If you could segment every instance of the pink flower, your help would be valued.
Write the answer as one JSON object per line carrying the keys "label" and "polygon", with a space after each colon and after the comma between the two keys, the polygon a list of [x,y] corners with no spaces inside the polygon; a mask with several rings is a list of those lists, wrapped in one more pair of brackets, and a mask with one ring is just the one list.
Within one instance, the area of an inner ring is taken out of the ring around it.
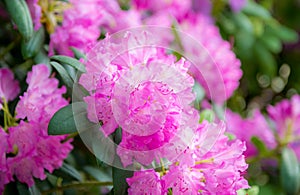
{"label": "pink flower", "polygon": [[2,193],[4,189],[4,185],[10,182],[11,178],[11,174],[7,166],[6,154],[8,151],[8,143],[7,138],[8,136],[2,128],[0,126],[0,141],[1,139],[0,146],[0,193]]}
{"label": "pink flower", "polygon": [[126,179],[128,184],[129,184],[130,188],[128,189],[128,193],[132,195],[149,194],[157,195],[162,194],[162,185],[161,183],[159,174],[157,173],[153,170],[147,170],[145,171],[135,172],[133,176],[134,177],[128,178]]}
{"label": "pink flower", "polygon": [[292,100],[283,100],[275,105],[276,106],[268,106],[267,109],[269,115],[271,119],[276,130],[276,132],[275,132],[279,137],[279,142],[282,144],[288,144],[295,152],[299,160],[300,158],[300,144],[299,146],[300,140],[300,97],[299,95],[295,95],[290,99]]}
{"label": "pink flower", "polygon": [[241,11],[241,8],[242,10],[245,5],[246,7],[247,1],[248,0],[229,0],[229,4],[231,8],[233,11],[233,12],[237,12]]}
{"label": "pink flower", "polygon": [[84,53],[88,52],[90,47],[95,44],[100,36],[101,30],[100,28],[105,29],[105,31],[112,33],[123,29],[140,25],[140,19],[139,12],[132,9],[128,11],[122,11],[116,0],[97,0],[79,1],[73,0],[69,3],[71,3],[73,7],[65,11],[62,26],[58,26],[53,33],[50,38],[50,56],[56,51],[61,54],[72,56],[73,54],[69,47],[75,47],[79,49]]}
{"label": "pink flower", "polygon": [[30,12],[34,25],[34,30],[38,31],[37,30],[41,27],[41,22],[40,22],[42,14],[42,10],[38,3],[39,0],[27,0],[27,2]]}
{"label": "pink flower", "polygon": [[251,117],[244,119],[238,114],[233,112],[227,109],[226,116],[227,131],[234,134],[237,138],[241,140],[246,142],[247,150],[243,154],[247,157],[253,156],[258,154],[256,147],[252,144],[251,139],[253,136],[257,137],[266,144],[266,146],[270,149],[274,149],[276,146],[276,141],[271,129],[270,129],[269,125],[263,115],[257,110],[254,111]]}
{"label": "pink flower", "polygon": [[68,104],[68,103],[63,97],[62,99],[62,94],[66,92],[66,87],[58,88],[58,80],[54,78],[49,78],[50,72],[46,65],[41,64],[39,65],[33,66],[32,71],[33,72],[29,72],[26,81],[28,84],[28,88],[26,92],[21,96],[16,108],[17,117],[23,119],[27,116],[28,121],[42,122],[48,123],[55,112],[59,109]]}
{"label": "pink flower", "polygon": [[184,1],[178,0],[154,0],[150,1],[144,0],[133,0],[132,2],[133,6],[139,10],[146,10],[150,11],[154,13],[161,12],[165,12],[166,14],[170,14],[176,18],[180,20],[184,15],[188,13],[192,7],[192,1],[188,0]]}
{"label": "pink flower", "polygon": [[165,175],[161,178],[165,185],[164,184],[165,189],[164,190],[166,193],[169,188],[172,188],[172,194],[198,194],[200,189],[203,184],[201,181],[204,179],[203,174],[199,171],[188,166],[183,166],[171,165],[166,175]]}
{"label": "pink flower", "polygon": [[201,63],[191,66],[190,72],[195,78],[205,89],[208,97],[209,97],[214,101],[218,103],[222,103],[228,99],[239,85],[239,80],[242,75],[242,71],[240,68],[240,62],[231,49],[230,43],[222,39],[222,38],[217,27],[212,24],[210,18],[201,14],[195,15],[191,14],[184,20],[180,24],[180,29],[194,38],[194,41],[198,41],[199,45],[196,46],[198,47],[202,45],[208,52],[208,54],[203,53],[203,50],[196,48],[194,43],[188,42],[192,39],[185,39],[183,36],[181,39],[185,52],[193,54],[194,56],[198,56]]}
{"label": "pink flower", "polygon": [[10,101],[12,100],[19,94],[20,90],[19,84],[17,80],[14,79],[14,76],[12,72],[7,68],[1,68],[0,71],[0,110],[2,107],[2,103],[4,97],[5,101]]}
{"label": "pink flower", "polygon": [[[21,182],[26,183],[30,188],[34,183],[34,178],[38,178],[42,180],[46,178],[45,170],[49,171],[50,173],[61,166],[64,160],[72,149],[71,140],[65,140],[67,136],[48,136],[47,130],[49,121],[55,112],[69,103],[61,96],[67,90],[64,88],[58,89],[58,81],[54,78],[49,78],[50,72],[46,65],[37,65],[32,67],[32,71],[28,73],[26,82],[28,83],[28,89],[20,99],[16,109],[20,118],[27,118],[26,122],[21,119],[20,124],[8,128],[7,141],[8,144],[6,153],[10,153],[14,154],[6,158],[8,170],[7,174],[10,180],[14,180],[13,175]],[[2,173],[0,178],[3,178]]]}
{"label": "pink flower", "polygon": [[[155,194],[167,194],[168,190],[171,190],[173,194],[222,194],[236,194],[236,191],[243,188],[249,188],[247,180],[243,176],[248,166],[242,153],[246,150],[245,144],[239,140],[236,141],[230,144],[227,137],[224,135],[225,127],[224,122],[217,125],[205,122],[195,131],[195,136],[192,143],[175,163],[168,167],[167,172],[162,172],[163,176],[160,178],[155,177],[156,183],[160,183],[163,188]],[[135,172],[134,176],[127,180],[131,190],[135,188],[146,188],[143,183],[136,182],[145,176],[149,181],[147,174],[155,175],[153,170],[148,170],[148,172],[142,171]],[[131,194],[137,191],[127,191]],[[130,182],[133,180],[136,181],[135,183]]]}
{"label": "pink flower", "polygon": [[[103,131],[106,136],[112,133],[119,126],[123,129],[122,140],[119,146],[118,151],[122,161],[125,166],[132,163],[132,159],[142,160],[144,164],[149,164],[157,155],[149,155],[145,158],[141,159],[137,156],[145,156],[137,154],[145,152],[160,153],[165,144],[174,143],[171,139],[178,137],[197,123],[198,117],[197,113],[190,105],[194,98],[192,91],[192,87],[194,82],[192,77],[187,74],[189,63],[184,60],[176,61],[174,57],[166,55],[164,50],[152,46],[143,48],[144,44],[151,45],[151,35],[147,32],[136,35],[134,33],[128,32],[120,43],[116,44],[108,37],[88,55],[87,72],[81,76],[80,82],[86,89],[90,91],[90,96],[83,98],[88,105],[88,118],[93,122],[101,121]],[[170,153],[165,150],[164,153]]]}

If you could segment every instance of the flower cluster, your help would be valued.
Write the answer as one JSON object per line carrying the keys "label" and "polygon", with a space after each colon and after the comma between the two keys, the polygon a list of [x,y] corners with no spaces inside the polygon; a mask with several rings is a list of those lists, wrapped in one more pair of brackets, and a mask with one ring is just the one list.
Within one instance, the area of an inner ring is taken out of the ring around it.
{"label": "flower cluster", "polygon": [[[128,32],[120,44],[116,44],[110,41],[110,37],[106,38],[90,55],[94,57],[86,63],[87,68],[87,72],[81,76],[80,82],[84,87],[90,91],[90,96],[83,98],[88,105],[88,116],[91,121],[96,122],[101,121],[103,132],[107,135],[111,134],[120,125],[123,131],[122,138],[118,151],[125,166],[132,164],[132,159],[135,159],[144,164],[150,164],[154,159],[159,160],[155,155],[161,156],[166,156],[171,153],[166,148],[180,147],[181,142],[178,138],[181,135],[191,130],[198,123],[197,111],[190,106],[194,99],[194,95],[192,89],[194,82],[192,77],[186,73],[190,64],[183,59],[177,62],[173,56],[167,55],[164,50],[154,47],[141,47],[151,42],[148,32],[138,36]],[[177,143],[172,147],[165,144],[169,143]],[[173,140],[177,137],[178,141]]]}
{"label": "flower cluster", "polygon": [[254,156],[258,154],[257,148],[252,144],[251,140],[254,136],[258,138],[265,143],[268,149],[274,149],[276,146],[276,141],[272,132],[272,131],[263,115],[257,110],[254,111],[252,117],[251,117],[244,119],[238,114],[233,112],[228,109],[226,113],[226,115],[227,131],[235,135],[237,138],[246,142],[247,149],[244,153],[246,157],[249,157]]}
{"label": "flower cluster", "polygon": [[[66,87],[58,88],[58,80],[53,78],[49,78],[50,72],[47,66],[42,64],[33,66],[31,73],[29,72],[26,81],[28,85],[27,91],[21,97],[16,107],[17,117],[20,121],[19,123],[9,114],[9,110],[5,106],[3,109],[8,122],[4,127],[0,129],[1,143],[0,185],[0,190],[3,191],[3,186],[16,178],[21,182],[26,183],[29,187],[34,184],[33,178],[37,178],[42,180],[46,178],[45,169],[51,173],[55,169],[59,168],[64,160],[72,149],[71,140],[65,140],[67,136],[48,136],[47,130],[49,122],[54,113],[68,103],[61,95],[66,92]],[[5,81],[0,83],[2,92],[7,95],[5,98],[10,100],[18,94],[19,90],[17,82],[13,80],[12,73],[6,69],[1,69],[1,72],[6,72],[6,79],[14,86],[8,85],[9,88],[5,88]]]}
{"label": "flower cluster", "polygon": [[[135,172],[133,177],[127,179],[130,188],[128,189],[129,194],[143,194],[147,193],[158,194],[166,194],[170,191],[174,194],[236,194],[236,190],[243,188],[248,188],[248,183],[242,176],[247,168],[242,152],[246,150],[245,144],[240,141],[236,141],[228,145],[228,138],[223,135],[225,128],[223,122],[217,125],[204,123],[199,126],[195,133],[195,137],[192,145],[187,148],[177,162],[168,167],[168,170],[163,169],[161,175],[153,170],[139,171]],[[219,137],[214,144],[211,143],[211,138],[215,136]],[[220,136],[216,134],[220,132]]]}
{"label": "flower cluster", "polygon": [[[241,64],[231,49],[231,44],[223,39],[222,38],[217,27],[213,23],[213,21],[209,14],[203,13],[197,9],[192,9],[193,1],[187,1],[183,4],[176,1],[164,1],[164,3],[156,3],[155,1],[147,2],[137,0],[133,1],[133,5],[142,10],[150,11],[152,15],[144,17],[143,22],[148,25],[157,25],[171,28],[173,26],[177,27],[182,32],[179,37],[181,46],[184,53],[190,53],[195,56],[201,56],[195,64],[191,66],[189,71],[197,81],[205,88],[207,97],[218,103],[222,104],[230,97],[231,97],[234,91],[239,85],[239,81],[242,75],[242,72],[240,68]],[[169,32],[169,33],[159,35],[165,40],[173,40],[175,35]],[[186,38],[187,36],[191,36],[194,42],[198,42],[197,48],[193,47],[191,40]],[[204,55],[203,51],[198,47],[204,47],[207,51],[209,55]],[[200,6],[207,6],[205,10],[209,10],[209,2],[199,5]]]}
{"label": "flower cluster", "polygon": [[300,151],[299,146],[300,136],[299,138],[300,130],[299,126],[300,112],[299,106],[300,104],[300,95],[295,95],[289,100],[283,100],[274,106],[269,105],[267,108],[267,113],[268,121],[257,109],[253,114],[251,118],[242,119],[239,115],[228,110],[226,114],[227,122],[228,132],[233,133],[239,139],[246,141],[247,149],[245,153],[246,157],[251,157],[257,155],[257,150],[251,141],[251,137],[256,137],[260,139],[266,146],[270,150],[274,149],[278,146],[287,146],[293,149],[299,160],[300,158]]}
{"label": "flower cluster", "polygon": [[268,114],[272,122],[274,128],[276,129],[275,136],[278,140],[277,140],[280,145],[287,145],[293,149],[299,160],[300,158],[300,148],[299,146],[300,140],[300,97],[299,95],[295,95],[289,100],[283,100],[275,105],[276,106],[271,106],[271,105],[267,107]]}
{"label": "flower cluster", "polygon": [[[114,32],[128,27],[133,26],[139,25],[139,20],[138,12],[135,12],[134,10],[126,12],[121,10],[118,4],[115,0],[90,0],[86,1],[70,0],[71,8],[67,9],[64,13],[64,18],[61,26],[57,26],[54,33],[50,36],[50,54],[53,54],[54,50],[61,54],[72,56],[72,52],[69,47],[75,47],[83,52],[87,52],[92,45],[96,43],[101,33],[101,28],[105,31]],[[122,22],[117,19],[122,17]]]}

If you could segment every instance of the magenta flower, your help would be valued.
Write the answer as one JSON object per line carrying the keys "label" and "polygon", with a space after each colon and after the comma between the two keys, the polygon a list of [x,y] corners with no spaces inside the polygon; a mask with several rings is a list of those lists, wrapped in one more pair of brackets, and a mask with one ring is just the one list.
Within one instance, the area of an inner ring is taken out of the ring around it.
{"label": "magenta flower", "polygon": [[128,193],[133,195],[146,194],[152,194],[154,195],[163,194],[161,193],[162,189],[162,185],[161,183],[159,174],[157,173],[153,170],[145,170],[147,171],[135,172],[133,176],[134,177],[128,178],[126,179],[128,184],[129,184],[130,188],[128,189]]}
{"label": "magenta flower", "polygon": [[41,123],[41,122],[48,123],[55,112],[59,109],[68,104],[67,100],[61,97],[66,91],[66,87],[58,88],[58,80],[54,78],[49,78],[50,72],[47,66],[42,64],[38,65],[32,67],[32,72],[29,72],[26,81],[28,84],[28,88],[26,92],[21,96],[16,108],[17,118],[24,119],[26,116],[28,121],[33,121]]}
{"label": "magenta flower", "polygon": [[123,29],[131,27],[140,25],[140,19],[139,12],[132,9],[128,11],[122,11],[116,0],[97,0],[79,1],[73,0],[69,2],[72,4],[72,7],[64,12],[64,18],[61,26],[56,27],[55,31],[52,35],[51,33],[49,49],[51,55],[56,51],[60,54],[71,56],[73,55],[69,47],[75,47],[85,53],[88,52],[90,47],[95,44],[100,36],[101,30],[100,28],[105,29],[105,31],[112,33]]}
{"label": "magenta flower", "polygon": [[300,158],[300,123],[300,97],[299,95],[295,95],[290,99],[292,100],[283,100],[275,105],[276,106],[268,106],[267,109],[269,115],[273,123],[274,127],[276,131],[275,132],[278,136],[278,142],[283,145],[287,145],[292,148],[295,152],[299,160]]}
{"label": "magenta flower", "polygon": [[[224,135],[225,127],[223,123],[216,125],[205,122],[197,129],[191,146],[186,149],[178,159],[179,160],[167,168],[169,169],[160,173],[164,176],[157,178],[158,175],[152,170],[135,172],[134,176],[127,180],[130,187],[128,193],[133,194],[138,193],[134,189],[146,188],[144,185],[142,178],[146,178],[151,181],[155,180],[158,185],[162,185],[161,191],[159,191],[155,194],[167,194],[168,190],[172,189],[172,194],[236,194],[236,191],[243,188],[249,188],[247,180],[243,176],[248,166],[245,162],[245,159],[243,153],[246,149],[245,144],[238,140],[230,144],[228,142],[228,138]],[[151,175],[152,179],[148,179]],[[141,184],[137,181],[142,181]]]}
{"label": "magenta flower", "polygon": [[[119,146],[118,151],[122,161],[125,166],[132,163],[132,159],[138,158],[144,164],[149,164],[155,157],[155,155],[138,155],[137,153],[149,152],[155,150],[161,150],[157,153],[171,153],[161,149],[166,143],[173,143],[172,138],[179,137],[183,133],[197,124],[198,116],[196,111],[190,105],[194,99],[194,95],[192,92],[192,87],[194,83],[193,78],[186,73],[190,64],[183,59],[175,63],[175,57],[166,55],[164,50],[153,47],[143,47],[143,44],[151,44],[150,35],[146,32],[138,35],[128,32],[125,36],[120,44],[116,44],[110,41],[110,36],[101,42],[99,47],[95,48],[87,57],[91,60],[86,63],[87,73],[83,74],[80,79],[80,83],[90,92],[90,96],[85,97],[84,99],[88,106],[88,118],[93,122],[101,121],[103,133],[107,136],[113,132],[119,126],[123,129],[122,140]],[[108,57],[114,57],[111,62]]]}
{"label": "magenta flower", "polygon": [[6,154],[8,151],[8,143],[7,138],[8,136],[6,132],[5,134],[4,128],[3,130],[0,126],[0,138],[1,142],[0,143],[0,193],[2,193],[4,189],[4,185],[10,182],[11,178],[11,174],[7,166]]}
{"label": "magenta flower", "polygon": [[[240,62],[231,49],[230,43],[222,39],[222,38],[217,27],[212,24],[210,18],[202,14],[195,15],[191,14],[184,20],[180,24],[180,29],[182,30],[194,38],[201,45],[206,48],[210,56],[206,56],[200,52],[202,51],[192,46],[195,44],[189,43],[183,36],[181,39],[184,49],[187,53],[191,53],[195,56],[202,56],[203,63],[191,66],[190,72],[195,78],[205,89],[207,94],[206,95],[218,103],[222,103],[228,99],[239,85],[239,80],[242,75],[242,71],[240,67]],[[211,57],[213,61],[208,59]],[[218,75],[222,75],[219,78]]]}
{"label": "magenta flower", "polygon": [[251,141],[251,138],[255,136],[265,143],[268,149],[273,149],[277,146],[276,141],[272,131],[269,126],[269,125],[263,115],[257,110],[254,111],[251,117],[244,119],[238,114],[233,112],[227,109],[226,116],[227,131],[234,134],[237,138],[241,140],[246,142],[247,149],[244,153],[245,156],[248,157],[254,156],[258,154],[258,152],[256,148]]}
{"label": "magenta flower", "polygon": [[[48,136],[47,130],[50,119],[57,110],[69,103],[61,95],[67,91],[64,87],[59,89],[58,86],[58,81],[54,78],[49,78],[50,72],[46,65],[37,65],[32,67],[32,71],[28,73],[27,77],[28,89],[20,99],[17,106],[18,117],[22,119],[18,125],[9,127],[6,134],[1,128],[0,136],[2,141],[0,152],[2,156],[0,166],[0,173],[1,185],[14,180],[14,176],[21,182],[26,183],[30,188],[34,183],[34,178],[38,178],[42,180],[46,178],[45,170],[49,171],[50,173],[61,166],[64,160],[72,149],[71,140],[65,140],[67,136]],[[26,118],[26,121],[22,120]],[[0,186],[1,191],[2,186]]]}
{"label": "magenta flower", "polygon": [[0,71],[0,110],[2,107],[3,98],[6,101],[10,101],[14,99],[19,94],[20,90],[19,84],[17,80],[14,79],[14,76],[12,72],[7,68],[1,68]]}

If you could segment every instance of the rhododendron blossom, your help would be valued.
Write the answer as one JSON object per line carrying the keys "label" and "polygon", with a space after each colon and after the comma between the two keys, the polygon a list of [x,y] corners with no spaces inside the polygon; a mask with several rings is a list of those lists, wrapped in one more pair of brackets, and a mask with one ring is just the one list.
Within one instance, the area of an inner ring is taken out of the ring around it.
{"label": "rhododendron blossom", "polygon": [[[123,129],[122,140],[118,149],[122,162],[126,166],[132,163],[132,159],[139,159],[138,161],[144,164],[150,164],[154,159],[159,160],[156,156],[165,156],[162,154],[170,154],[165,147],[180,150],[183,140],[177,139],[177,143],[173,139],[177,138],[189,131],[197,124],[198,118],[197,111],[190,106],[195,97],[192,91],[194,82],[193,78],[187,73],[190,64],[183,59],[177,62],[174,56],[166,55],[164,50],[152,46],[146,47],[142,44],[151,43],[151,36],[147,31],[138,36],[128,31],[121,44],[116,44],[110,41],[109,37],[102,41],[99,47],[95,48],[88,56],[91,60],[87,62],[87,73],[83,74],[80,79],[80,83],[90,92],[90,96],[85,97],[84,99],[88,106],[88,118],[93,122],[101,121],[104,134],[109,135],[119,126]],[[137,153],[152,153],[141,157]],[[173,143],[177,146],[169,146],[168,143]],[[112,57],[111,62],[108,57]]]}
{"label": "rhododendron blossom", "polygon": [[292,148],[295,152],[299,160],[300,158],[300,146],[299,148],[300,139],[299,134],[300,136],[300,97],[299,95],[295,95],[289,100],[283,100],[275,105],[276,106],[268,106],[267,109],[269,115],[273,123],[274,127],[276,131],[275,132],[278,137],[279,141],[279,143],[283,145],[287,145]]}
{"label": "rhododendron blossom", "polygon": [[257,110],[254,111],[251,117],[244,119],[238,114],[233,112],[228,109],[226,113],[226,117],[227,129],[228,132],[232,133],[239,139],[246,142],[247,149],[244,153],[246,157],[250,157],[258,154],[258,152],[255,146],[251,142],[251,138],[255,136],[256,137],[258,138],[266,144],[267,148],[272,149],[276,148],[276,141],[272,131],[263,115]]}
{"label": "rhododendron blossom", "polygon": [[[58,81],[54,78],[49,78],[50,74],[49,68],[44,64],[33,66],[32,71],[27,74],[27,81],[28,87],[26,92],[21,96],[16,108],[18,118],[21,119],[19,124],[10,124],[6,132],[0,128],[1,146],[0,177],[1,185],[8,183],[16,178],[21,182],[26,183],[30,188],[34,183],[34,178],[38,178],[42,180],[46,178],[45,170],[52,172],[56,169],[62,166],[63,161],[72,149],[71,140],[72,139],[66,140],[66,135],[60,136],[48,136],[47,130],[49,121],[56,111],[69,103],[61,95],[66,92],[65,87],[58,89]],[[19,88],[15,87],[13,94],[18,93]],[[2,191],[3,186],[0,186],[0,190]],[[12,84],[16,84],[13,80]],[[3,84],[1,80],[1,85]]]}
{"label": "rhododendron blossom", "polygon": [[[139,194],[140,189],[135,186],[139,185],[143,186],[143,177],[151,181],[155,180],[159,186],[162,186],[161,190],[155,194],[167,194],[170,189],[174,195],[175,194],[236,194],[236,190],[249,187],[247,181],[243,178],[243,174],[247,167],[243,153],[245,150],[245,144],[238,140],[230,144],[228,142],[228,138],[222,134],[225,132],[224,124],[215,125],[204,122],[195,132],[195,136],[191,146],[185,151],[176,163],[168,167],[168,170],[162,172],[162,177],[158,179],[158,175],[152,171],[136,171],[132,178],[126,179],[130,187],[128,191],[131,194]],[[207,140],[212,137],[213,130],[219,133],[218,129],[221,129],[220,134],[214,144]],[[142,189],[149,189],[154,185],[147,185]]]}
{"label": "rhododendron blossom", "polygon": [[[187,34],[191,36],[202,45],[207,50],[213,61],[210,61],[208,56],[206,61],[204,58],[202,64],[196,64],[195,66],[191,66],[190,72],[195,78],[205,89],[208,97],[209,97],[214,101],[218,103],[222,103],[228,99],[232,95],[234,91],[239,85],[239,80],[242,76],[242,72],[240,68],[240,61],[236,58],[235,54],[231,51],[231,47],[230,43],[222,39],[222,38],[217,27],[213,25],[208,17],[204,15],[199,14],[195,15],[191,14],[184,20],[180,24],[180,29],[187,33]],[[182,44],[185,51],[191,53],[200,58],[206,57],[202,55],[200,50],[192,46],[190,42],[182,36]],[[219,73],[222,77],[215,77]]]}
{"label": "rhododendron blossom", "polygon": [[4,100],[7,102],[13,100],[17,96],[20,91],[20,88],[18,83],[15,79],[14,81],[14,76],[12,72],[7,68],[1,68],[0,71],[0,109],[1,111],[3,100]]}

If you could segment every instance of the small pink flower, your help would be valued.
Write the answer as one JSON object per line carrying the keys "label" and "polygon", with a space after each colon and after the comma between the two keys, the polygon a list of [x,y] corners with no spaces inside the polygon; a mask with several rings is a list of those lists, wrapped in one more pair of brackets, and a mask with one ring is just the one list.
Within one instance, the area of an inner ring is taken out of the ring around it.
{"label": "small pink flower", "polygon": [[263,115],[257,110],[254,111],[251,117],[244,119],[238,114],[233,112],[229,110],[227,110],[226,115],[227,131],[234,134],[237,138],[241,140],[246,142],[247,149],[244,153],[245,156],[248,157],[252,156],[257,155],[258,152],[256,148],[251,141],[251,138],[255,136],[259,138],[260,140],[264,142],[269,149],[274,149],[276,146],[276,141],[271,129],[270,129],[269,125]]}
{"label": "small pink flower", "polygon": [[12,177],[11,178],[11,173],[7,166],[7,164],[6,153],[9,151],[8,140],[7,141],[8,136],[6,132],[0,127],[0,141],[1,139],[0,146],[0,193],[2,193],[4,189],[4,185],[10,182]]}
{"label": "small pink flower", "polygon": [[17,80],[14,79],[14,76],[12,72],[7,68],[1,68],[0,71],[0,109],[2,108],[2,104],[3,98],[7,101],[11,101],[12,100],[19,94],[20,90],[19,84]]}
{"label": "small pink flower", "polygon": [[23,118],[27,117],[28,121],[32,121],[41,122],[41,121],[48,122],[56,111],[64,106],[65,106],[69,103],[63,98],[61,98],[62,94],[66,92],[66,87],[58,88],[58,80],[54,78],[49,78],[50,74],[49,68],[45,65],[41,64],[42,65],[37,65],[33,66],[32,71],[28,73],[28,76],[26,80],[28,84],[28,88],[26,92],[21,96],[16,108],[17,116],[19,118]]}
{"label": "small pink flower", "polygon": [[[225,127],[224,123],[214,124],[210,124],[203,122],[196,131],[192,144],[185,150],[175,163],[169,166],[162,177],[160,178],[155,177],[156,183],[162,186],[156,194],[166,194],[171,189],[173,194],[184,194],[188,195],[193,194],[236,194],[237,189],[250,188],[247,181],[243,176],[243,174],[246,170],[248,166],[242,153],[246,150],[245,144],[239,140],[235,141],[230,144],[227,137],[224,135]],[[129,194],[137,193],[137,191],[130,191],[134,189],[146,188],[143,183],[137,182],[146,177],[149,181],[147,173],[155,174],[154,170],[148,170],[148,172],[142,171],[135,172],[134,176],[127,180],[130,187]],[[131,183],[133,179],[135,182]]]}
{"label": "small pink flower", "polygon": [[159,174],[157,173],[153,170],[147,170],[145,171],[135,172],[133,176],[134,177],[128,178],[126,180],[130,187],[128,190],[128,193],[132,195],[149,194],[157,195],[162,194],[162,186]]}
{"label": "small pink flower", "polygon": [[282,144],[286,144],[294,150],[299,160],[300,158],[300,123],[300,97],[299,95],[295,95],[289,100],[283,100],[275,105],[276,106],[268,106],[267,109],[269,115],[274,125],[275,131],[276,129],[275,133],[279,136],[279,140]]}
{"label": "small pink flower", "polygon": [[[54,78],[49,78],[50,72],[46,65],[36,65],[32,67],[32,71],[28,73],[26,82],[28,83],[27,91],[21,96],[16,108],[18,114],[17,116],[21,119],[27,118],[26,122],[21,120],[19,124],[8,128],[7,141],[8,144],[6,153],[12,153],[13,155],[6,158],[8,170],[7,174],[12,181],[14,176],[21,182],[26,183],[30,188],[34,183],[34,178],[38,178],[42,180],[46,178],[45,170],[49,171],[50,173],[61,166],[64,160],[72,149],[71,140],[65,140],[67,136],[48,136],[47,130],[49,121],[56,111],[69,103],[61,95],[67,91],[64,87],[59,89],[58,86],[58,80]],[[0,178],[3,178],[2,173]]]}

